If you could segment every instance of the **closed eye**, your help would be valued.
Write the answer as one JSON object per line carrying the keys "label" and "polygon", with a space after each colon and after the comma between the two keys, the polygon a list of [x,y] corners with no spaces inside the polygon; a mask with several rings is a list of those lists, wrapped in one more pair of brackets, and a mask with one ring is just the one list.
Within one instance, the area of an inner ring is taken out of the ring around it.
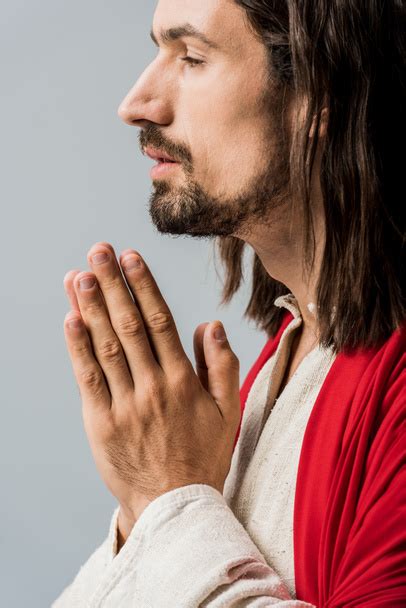
{"label": "closed eye", "polygon": [[182,57],[181,60],[186,62],[189,63],[190,67],[192,67],[192,68],[196,66],[204,63],[204,61],[200,60],[187,56],[186,57]]}

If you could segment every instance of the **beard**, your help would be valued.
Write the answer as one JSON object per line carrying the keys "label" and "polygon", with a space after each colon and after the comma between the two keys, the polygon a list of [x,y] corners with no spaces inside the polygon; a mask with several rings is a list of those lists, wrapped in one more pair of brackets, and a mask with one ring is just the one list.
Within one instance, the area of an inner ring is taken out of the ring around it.
{"label": "beard", "polygon": [[[193,177],[193,167],[189,152],[179,146],[170,148],[153,124],[140,134],[140,143],[145,146],[149,144],[158,148],[162,148],[182,163],[186,178],[182,185],[174,185],[170,179],[162,178],[153,182],[153,190],[149,199],[149,212],[152,222],[161,234],[186,235],[203,238],[234,236],[241,238],[249,236],[252,228],[260,222],[264,225],[270,224],[274,210],[286,204],[289,199],[290,176],[288,139],[282,125],[281,117],[274,114],[269,119],[267,132],[264,136],[263,162],[257,173],[252,175],[246,184],[242,185],[238,192],[229,197],[218,197],[210,195]],[[271,146],[271,142],[277,142],[277,148]]]}

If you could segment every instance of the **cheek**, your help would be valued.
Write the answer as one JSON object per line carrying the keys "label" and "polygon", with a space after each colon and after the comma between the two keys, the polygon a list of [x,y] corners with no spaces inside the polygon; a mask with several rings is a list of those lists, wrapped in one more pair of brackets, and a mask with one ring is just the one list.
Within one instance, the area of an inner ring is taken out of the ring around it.
{"label": "cheek", "polygon": [[223,193],[229,193],[248,180],[255,172],[259,171],[262,161],[265,165],[265,156],[264,152],[269,145],[269,141],[265,139],[266,125],[263,115],[259,117],[255,115],[255,107],[251,107],[245,103],[243,107],[236,103],[230,104],[224,99],[218,98],[218,104],[195,104],[184,125],[193,159],[194,165],[194,178],[209,189],[212,194],[219,196]]}
{"label": "cheek", "polygon": [[[264,147],[267,143],[268,121],[263,109],[258,104],[261,92],[257,65],[238,72],[230,67],[225,71],[213,71],[210,78],[198,75],[190,77],[189,86],[183,89],[178,109],[181,120],[181,128],[194,160],[194,177],[203,184],[210,184],[211,190],[223,188],[229,193],[231,184],[240,184],[258,170],[261,162],[264,158]],[[250,70],[255,76],[247,79]]]}

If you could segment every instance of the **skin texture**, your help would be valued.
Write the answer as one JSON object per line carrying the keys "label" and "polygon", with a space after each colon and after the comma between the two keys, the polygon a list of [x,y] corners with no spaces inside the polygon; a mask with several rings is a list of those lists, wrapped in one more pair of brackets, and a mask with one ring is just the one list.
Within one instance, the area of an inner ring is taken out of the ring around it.
{"label": "skin texture", "polygon": [[[302,343],[309,345],[317,336],[317,319],[309,312],[307,305],[315,300],[315,290],[324,244],[324,222],[319,176],[320,152],[316,157],[312,195],[316,243],[316,259],[313,275],[306,281],[302,271],[302,218],[288,191],[289,144],[293,117],[296,107],[300,116],[301,104],[286,97],[270,71],[264,46],[249,28],[244,11],[231,0],[212,0],[202,3],[197,0],[160,0],[151,25],[160,45],[155,58],[146,68],[120,104],[118,114],[128,125],[140,127],[139,140],[141,149],[148,145],[162,149],[182,163],[163,179],[153,180],[154,188],[150,200],[150,213],[153,222],[161,233],[186,234],[208,238],[218,235],[232,235],[243,239],[253,247],[269,274],[286,285],[296,297],[303,318]],[[163,44],[158,35],[161,29],[180,24],[189,21],[218,45],[219,49],[209,49],[201,42],[189,37]],[[181,59],[187,56],[202,60],[203,64],[192,67]],[[321,141],[324,134],[323,124],[318,134]]]}
{"label": "skin texture", "polygon": [[[121,255],[119,267],[113,247],[107,243],[98,243],[88,252],[88,262],[94,273],[80,272],[66,277],[65,284],[73,308],[80,311],[81,320],[76,313],[68,315],[65,324],[65,337],[82,399],[83,420],[96,465],[106,485],[122,506],[126,521],[134,523],[151,500],[172,489],[192,483],[206,483],[222,492],[231,461],[233,443],[240,419],[239,394],[239,364],[226,339],[216,340],[213,332],[221,323],[207,323],[197,328],[195,348],[198,366],[196,373],[181,344],[173,318],[146,264],[138,254],[129,257],[141,260],[141,266],[124,271],[129,290],[120,269],[125,264]],[[81,289],[80,281],[95,276],[94,287]],[[93,256],[102,252],[108,255],[107,262],[96,264]],[[79,320],[79,327],[71,328],[68,322],[73,318]]]}
{"label": "skin texture", "polygon": [[[265,48],[249,28],[243,11],[230,0],[159,0],[152,24],[160,45],[155,59],[150,63],[118,107],[120,119],[138,128],[141,152],[146,145],[161,148],[180,162],[170,173],[154,181],[149,207],[152,221],[161,233],[187,234],[202,238],[231,234],[247,241],[256,250],[269,274],[285,284],[297,298],[304,322],[298,333],[285,381],[317,339],[317,318],[308,311],[307,304],[313,301],[324,237],[320,189],[316,173],[313,197],[316,235],[316,266],[310,282],[302,277],[301,217],[293,211],[288,189],[288,149],[293,106],[270,76]],[[142,255],[129,248],[118,257],[109,242],[94,243],[87,256],[90,271],[71,270],[65,275],[64,284],[73,312],[67,315],[63,329],[82,399],[84,424],[98,470],[107,486],[121,505],[119,521],[119,549],[148,502],[171,489],[191,483],[208,483],[222,492],[231,462],[233,443],[240,419],[238,360],[227,341],[215,342],[211,331],[219,322],[199,324],[194,335],[196,372],[181,346],[174,320],[144,260],[141,267],[123,276],[121,267],[124,254]],[[159,36],[160,29],[176,26],[188,21],[217,43],[219,49],[211,49],[191,36],[163,44]],[[91,290],[79,290],[79,279],[96,277],[96,286]],[[111,257],[105,264],[93,264],[92,255],[104,251]],[[204,62],[193,67],[182,59],[188,56]],[[79,328],[69,329],[70,318],[81,320]]]}

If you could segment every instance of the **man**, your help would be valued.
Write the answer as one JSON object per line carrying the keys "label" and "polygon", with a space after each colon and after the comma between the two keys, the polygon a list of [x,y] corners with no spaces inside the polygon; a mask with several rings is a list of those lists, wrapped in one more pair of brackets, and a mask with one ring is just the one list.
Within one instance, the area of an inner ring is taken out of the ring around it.
{"label": "man", "polygon": [[151,219],[162,233],[215,237],[227,270],[224,302],[239,288],[244,245],[254,250],[252,297],[246,312],[269,337],[240,390],[237,360],[218,321],[199,324],[194,337],[196,372],[184,353],[172,316],[141,254],[125,249],[118,262],[110,243],[96,243],[87,254],[91,272],[70,271],[64,281],[73,308],[63,328],[82,398],[85,427],[99,472],[118,502],[108,536],[53,605],[107,607],[346,606],[406,606],[405,581],[405,321],[404,220],[400,209],[405,189],[400,168],[404,160],[403,147],[385,147],[387,131],[401,142],[405,128],[405,10],[399,2],[323,2],[291,0],[158,0],[151,34],[160,51],[119,106],[119,117],[140,129],[140,149],[159,161],[152,171]]}

